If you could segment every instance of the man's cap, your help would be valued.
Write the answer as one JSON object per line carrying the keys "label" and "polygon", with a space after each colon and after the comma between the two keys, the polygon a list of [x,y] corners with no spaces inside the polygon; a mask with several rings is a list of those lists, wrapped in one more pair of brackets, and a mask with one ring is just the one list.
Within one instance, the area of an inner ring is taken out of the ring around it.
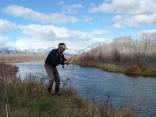
{"label": "man's cap", "polygon": [[65,43],[59,43],[58,46],[59,47],[66,49],[69,49],[67,48]]}

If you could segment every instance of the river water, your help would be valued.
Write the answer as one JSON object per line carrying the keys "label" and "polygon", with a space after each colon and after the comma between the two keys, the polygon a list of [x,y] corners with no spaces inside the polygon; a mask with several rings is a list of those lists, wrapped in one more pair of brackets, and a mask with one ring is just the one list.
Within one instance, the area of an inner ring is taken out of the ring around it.
{"label": "river water", "polygon": [[[88,99],[93,99],[98,102],[103,103],[109,98],[106,97],[110,96],[112,101],[114,105],[119,107],[125,103],[125,104],[137,107],[138,108],[140,113],[143,113],[143,117],[144,116],[156,117],[156,78],[146,77],[133,77],[118,73],[107,72],[100,69],[87,67],[82,67],[78,65],[66,65],[65,68],[58,66],[58,70],[62,81],[69,79],[69,84],[77,90],[80,94],[81,95]],[[17,63],[16,66],[19,67],[19,71],[17,74],[18,77],[20,75],[21,78],[25,78],[28,74],[34,74],[39,75],[41,74],[44,78],[46,77],[46,73],[44,68],[44,64],[43,60],[38,62],[27,62]]]}

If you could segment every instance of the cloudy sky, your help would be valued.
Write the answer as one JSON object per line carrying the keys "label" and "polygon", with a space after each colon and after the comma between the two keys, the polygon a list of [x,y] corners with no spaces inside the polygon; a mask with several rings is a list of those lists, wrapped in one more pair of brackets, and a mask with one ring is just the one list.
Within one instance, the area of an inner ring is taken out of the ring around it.
{"label": "cloudy sky", "polygon": [[20,49],[35,49],[42,48],[57,47],[58,42],[65,42],[69,49],[73,49],[76,50],[85,48],[89,46],[92,46],[102,41],[108,41],[118,37],[125,36],[130,36],[136,39],[140,32],[145,32],[156,31],[156,0],[59,0],[0,0],[0,48],[5,47],[14,47]]}

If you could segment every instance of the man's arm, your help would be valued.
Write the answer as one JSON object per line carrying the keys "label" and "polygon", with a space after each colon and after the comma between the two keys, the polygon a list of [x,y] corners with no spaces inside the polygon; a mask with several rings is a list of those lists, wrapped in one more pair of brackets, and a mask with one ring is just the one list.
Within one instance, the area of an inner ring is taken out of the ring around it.
{"label": "man's arm", "polygon": [[72,58],[72,57],[69,58],[64,61],[64,64],[68,64],[67,65],[71,62]]}

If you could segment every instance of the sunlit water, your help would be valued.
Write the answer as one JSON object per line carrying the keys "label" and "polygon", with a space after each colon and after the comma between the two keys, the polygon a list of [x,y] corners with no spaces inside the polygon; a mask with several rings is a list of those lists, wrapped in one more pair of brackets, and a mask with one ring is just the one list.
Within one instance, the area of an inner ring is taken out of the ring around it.
{"label": "sunlit water", "polygon": [[[88,99],[94,99],[100,103],[104,103],[109,95],[111,96],[112,101],[116,106],[120,106],[120,105],[125,103],[128,105],[136,106],[138,107],[140,112],[145,114],[143,116],[147,116],[145,113],[152,117],[156,116],[156,78],[144,77],[137,77],[127,76],[123,74],[117,73],[106,72],[102,70],[94,68],[84,67],[82,67],[78,65],[69,65],[64,67],[64,69],[60,66],[58,66],[58,70],[62,81],[68,79],[69,77],[71,86],[73,86],[80,94]],[[19,71],[17,74],[18,77],[20,75],[21,78],[25,78],[27,74],[37,74],[37,75],[41,74],[42,76],[46,76],[46,73],[44,67],[44,63],[43,61],[41,62],[27,62],[19,63],[15,64],[19,67]]]}

